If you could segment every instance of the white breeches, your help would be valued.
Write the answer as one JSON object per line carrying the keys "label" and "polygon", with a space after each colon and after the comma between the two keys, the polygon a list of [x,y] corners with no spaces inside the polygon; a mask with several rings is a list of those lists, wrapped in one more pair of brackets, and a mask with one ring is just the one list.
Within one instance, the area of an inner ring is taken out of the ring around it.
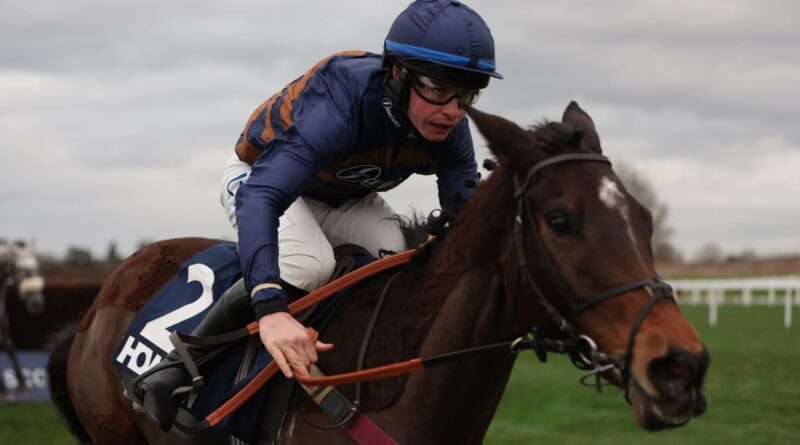
{"label": "white breeches", "polygon": [[[278,231],[279,265],[282,279],[296,287],[311,291],[327,283],[335,267],[333,247],[349,243],[360,245],[376,256],[381,249],[397,251],[405,250],[405,241],[397,224],[389,218],[395,214],[387,203],[375,192],[363,198],[350,200],[338,207],[333,207],[325,203],[305,197],[298,197],[280,218]],[[235,193],[250,174],[250,166],[234,154],[225,167],[222,180],[221,201],[231,223],[236,230]]]}

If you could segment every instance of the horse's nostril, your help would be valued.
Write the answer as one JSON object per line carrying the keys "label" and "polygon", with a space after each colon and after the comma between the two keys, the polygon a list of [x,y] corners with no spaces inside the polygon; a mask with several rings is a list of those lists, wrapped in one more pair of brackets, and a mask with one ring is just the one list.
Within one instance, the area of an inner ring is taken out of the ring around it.
{"label": "horse's nostril", "polygon": [[676,395],[689,389],[693,386],[694,377],[697,367],[697,360],[691,355],[685,352],[678,350],[673,350],[666,355],[660,358],[652,360],[648,370],[652,383],[657,387],[660,392],[671,395]]}
{"label": "horse's nostril", "polygon": [[687,371],[688,367],[682,361],[678,360],[674,360],[669,363],[669,370],[673,377],[678,378],[683,377]]}

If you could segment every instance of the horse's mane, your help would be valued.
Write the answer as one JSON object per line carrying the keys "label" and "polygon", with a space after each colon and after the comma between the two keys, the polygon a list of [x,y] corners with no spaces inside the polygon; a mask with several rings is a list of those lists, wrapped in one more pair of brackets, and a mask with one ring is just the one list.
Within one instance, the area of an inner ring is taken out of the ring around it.
{"label": "horse's mane", "polygon": [[429,233],[428,218],[414,210],[411,215],[396,215],[392,218],[400,229],[403,236],[407,248],[413,248],[422,245],[427,239]]}

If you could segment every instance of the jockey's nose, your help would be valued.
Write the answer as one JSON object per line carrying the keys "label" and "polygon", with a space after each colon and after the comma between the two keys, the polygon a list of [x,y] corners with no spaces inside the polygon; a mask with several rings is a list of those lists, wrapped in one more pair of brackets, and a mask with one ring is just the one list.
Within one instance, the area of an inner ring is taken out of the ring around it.
{"label": "jockey's nose", "polygon": [[457,98],[454,98],[445,104],[441,105],[442,109],[442,112],[446,115],[451,118],[455,118],[462,109],[460,107],[458,103]]}

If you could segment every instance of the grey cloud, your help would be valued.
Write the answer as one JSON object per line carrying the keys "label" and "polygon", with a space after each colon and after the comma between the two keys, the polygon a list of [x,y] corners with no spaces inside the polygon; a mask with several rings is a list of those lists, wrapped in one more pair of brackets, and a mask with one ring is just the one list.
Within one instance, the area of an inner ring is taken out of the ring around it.
{"label": "grey cloud", "polygon": [[[38,236],[40,246],[58,252],[70,244],[86,245],[102,254],[112,238],[128,253],[140,239],[192,235],[233,238],[233,233],[217,202],[217,182],[223,165],[248,116],[259,103],[330,52],[347,49],[378,50],[393,18],[408,2],[346,1],[169,1],[116,2],[43,0],[34,2],[2,1],[0,20],[0,157],[0,201],[13,217],[0,219],[0,236],[12,237]],[[551,2],[468,0],[492,27],[497,45],[498,68],[507,79],[492,82],[478,106],[527,126],[545,119],[557,120],[567,103],[575,98],[593,116],[608,154],[647,173],[660,197],[670,207],[676,245],[689,254],[710,240],[732,250],[748,247],[760,252],[800,251],[794,228],[800,220],[797,207],[789,204],[799,192],[792,172],[800,169],[800,130],[795,123],[800,107],[794,97],[800,89],[800,65],[794,56],[800,37],[800,5],[792,1]],[[416,178],[386,195],[399,212],[413,206],[425,212],[437,205],[433,178]],[[480,137],[475,135],[479,161],[489,156]]]}

